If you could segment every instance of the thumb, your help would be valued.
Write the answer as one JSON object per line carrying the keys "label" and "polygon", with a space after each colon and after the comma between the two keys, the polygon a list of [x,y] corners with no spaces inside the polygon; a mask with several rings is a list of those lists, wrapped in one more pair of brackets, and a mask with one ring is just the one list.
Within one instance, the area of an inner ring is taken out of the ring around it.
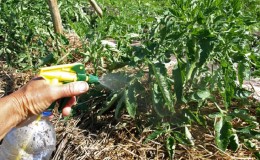
{"label": "thumb", "polygon": [[56,99],[59,99],[65,97],[69,97],[76,96],[88,91],[89,87],[88,83],[87,82],[79,81],[77,82],[73,82],[66,84],[58,86],[55,87],[56,92],[54,92],[55,94]]}

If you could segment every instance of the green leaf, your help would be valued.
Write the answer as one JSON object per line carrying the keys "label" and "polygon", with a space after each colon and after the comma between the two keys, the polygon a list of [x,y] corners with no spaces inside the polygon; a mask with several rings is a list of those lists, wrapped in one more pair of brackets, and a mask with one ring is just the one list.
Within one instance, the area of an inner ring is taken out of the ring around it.
{"label": "green leaf", "polygon": [[39,60],[39,62],[38,66],[42,66],[48,63],[50,63],[54,61],[55,59],[53,54],[49,54],[47,55],[43,58]]}
{"label": "green leaf", "polygon": [[[254,138],[258,140],[260,140],[260,130],[256,131],[257,130],[250,130],[250,135],[251,133],[252,138]],[[260,126],[258,125],[260,124],[256,125],[256,126]]]}
{"label": "green leaf", "polygon": [[[174,113],[173,101],[172,97],[168,83],[166,74],[166,70],[164,64],[157,64],[155,65],[152,63],[149,64],[150,74],[154,74],[153,75],[155,79],[155,82],[153,86],[153,90],[155,94],[154,95],[154,102],[158,102],[157,96],[158,97],[160,93],[162,98],[162,99],[164,102],[164,106],[166,106],[168,111],[172,111],[170,112]],[[162,107],[162,106],[158,106],[158,107]]]}
{"label": "green leaf", "polygon": [[183,115],[184,113],[184,116],[188,118],[190,120],[199,124],[200,125],[204,125],[205,126],[206,125],[206,121],[203,115],[198,114],[187,109],[188,110],[184,110]]}
{"label": "green leaf", "polygon": [[181,73],[180,66],[177,67],[177,68],[173,70],[174,87],[174,91],[176,95],[177,101],[177,102],[181,102],[182,101],[183,91],[183,81]]}
{"label": "green leaf", "polygon": [[189,141],[192,146],[194,146],[194,140],[193,142],[194,139],[191,134],[187,126],[185,126],[185,135],[186,137]]}
{"label": "green leaf", "polygon": [[241,99],[247,99],[252,93],[252,92],[247,90],[243,88],[240,88],[236,87],[235,90],[234,98]]}
{"label": "green leaf", "polygon": [[230,142],[230,138],[232,134],[232,127],[231,123],[223,119],[225,118],[221,117],[218,117],[216,118],[215,119],[215,123],[214,127],[215,131],[215,140],[217,147],[224,151],[226,150]]}
{"label": "green leaf", "polygon": [[254,151],[254,156],[259,160],[260,158],[260,151],[256,151],[255,153]]}
{"label": "green leaf", "polygon": [[256,121],[256,117],[249,115],[249,111],[244,109],[235,109],[234,111],[230,113],[232,116],[237,117],[246,122],[250,122],[249,123]]}
{"label": "green leaf", "polygon": [[224,97],[225,107],[228,108],[230,106],[232,98],[234,97],[235,90],[236,86],[235,81],[236,80],[235,71],[229,66],[233,66],[232,65],[231,63],[228,63],[228,67],[227,68],[223,68],[224,76],[224,93],[221,95]]}
{"label": "green leaf", "polygon": [[256,116],[259,117],[260,117],[260,107],[257,107],[256,110]]}
{"label": "green leaf", "polygon": [[121,95],[122,94],[116,93],[111,93],[109,97],[109,99],[110,100],[106,101],[105,105],[101,110],[99,113],[99,115],[101,115],[112,107]]}
{"label": "green leaf", "polygon": [[176,140],[180,143],[186,145],[192,145],[191,141],[186,137],[186,134],[184,134],[178,131],[174,131],[173,134],[175,138],[175,140]]}
{"label": "green leaf", "polygon": [[260,70],[258,70],[260,69],[256,70],[252,72],[252,76],[259,77],[260,75]]}
{"label": "green leaf", "polygon": [[157,83],[153,83],[151,84],[152,86],[151,85],[152,91],[152,97],[153,107],[155,111],[160,117],[164,117],[164,116],[168,115],[168,112],[164,107],[165,102],[163,101],[163,97],[160,91],[159,87]]}
{"label": "green leaf", "polygon": [[125,102],[127,111],[129,115],[133,118],[135,118],[137,107],[136,95],[136,91],[135,91],[134,87],[132,87],[130,86],[127,90],[126,89],[124,93],[125,97]]}
{"label": "green leaf", "polygon": [[187,44],[188,50],[188,54],[187,52],[190,61],[193,62],[197,60],[195,58],[198,58],[194,56],[196,55],[196,48],[195,46],[197,46],[195,44],[196,42],[194,38],[193,38],[189,40],[188,40]]}
{"label": "green leaf", "polygon": [[256,150],[257,146],[256,148],[256,144],[249,140],[245,140],[244,145],[250,150]]}
{"label": "green leaf", "polygon": [[214,117],[214,119],[219,118],[223,116],[224,116],[224,114],[220,112],[216,112],[218,113],[213,113],[208,115],[209,117],[213,119]]}
{"label": "green leaf", "polygon": [[237,151],[237,150],[239,147],[239,140],[237,134],[232,134],[230,138],[229,148],[233,151]]}
{"label": "green leaf", "polygon": [[149,135],[148,136],[145,140],[144,143],[146,143],[150,141],[151,140],[153,140],[157,138],[166,132],[166,130],[165,130],[160,129],[156,130],[152,133]]}
{"label": "green leaf", "polygon": [[61,34],[59,35],[60,37],[61,43],[64,45],[69,45],[69,41],[67,37]]}
{"label": "green leaf", "polygon": [[123,105],[124,100],[125,102],[125,95],[123,95],[118,102],[116,106],[115,113],[115,117],[117,120],[120,116],[120,110],[121,112]]}
{"label": "green leaf", "polygon": [[201,32],[202,35],[200,35],[201,37],[199,38],[201,38],[199,42],[199,44],[202,50],[200,54],[199,63],[198,62],[198,67],[201,67],[207,60],[209,56],[211,51],[212,51],[213,47],[213,45],[211,41],[211,38],[203,38],[204,36],[208,36],[209,32],[208,34],[208,30],[204,30],[202,34]]}
{"label": "green leaf", "polygon": [[197,69],[196,67],[196,63],[194,62],[190,65],[189,66],[189,70],[186,76],[186,81],[189,81],[191,79],[192,80],[193,79]]}
{"label": "green leaf", "polygon": [[243,81],[245,77],[246,72],[245,74],[246,69],[245,62],[244,61],[240,61],[238,64],[238,78],[240,86],[241,87],[242,87]]}
{"label": "green leaf", "polygon": [[211,95],[209,90],[199,90],[193,94],[191,98],[192,100],[199,101],[203,101],[210,97],[210,95]]}
{"label": "green leaf", "polygon": [[174,158],[176,145],[175,143],[175,139],[174,138],[170,136],[170,138],[169,136],[166,140],[166,146],[170,159],[171,160]]}
{"label": "green leaf", "polygon": [[210,97],[210,91],[208,90],[199,90],[197,93],[198,97],[199,97],[203,100],[204,100]]}
{"label": "green leaf", "polygon": [[236,132],[240,134],[239,135],[249,139],[255,139],[260,140],[260,131],[255,129],[260,125],[256,122],[254,123],[250,124],[252,125],[242,127],[237,129]]}

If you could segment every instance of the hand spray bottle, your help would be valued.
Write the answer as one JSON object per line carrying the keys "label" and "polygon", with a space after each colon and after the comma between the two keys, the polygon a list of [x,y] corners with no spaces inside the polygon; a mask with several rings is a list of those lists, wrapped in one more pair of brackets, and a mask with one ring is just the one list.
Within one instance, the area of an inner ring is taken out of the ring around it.
{"label": "hand spray bottle", "polygon": [[[56,103],[53,103],[48,110],[44,112],[40,115],[28,118],[24,123],[17,126],[10,131],[5,137],[0,148],[0,160],[49,160],[52,154],[55,149],[56,143],[56,136],[55,132],[54,127],[50,121],[48,120],[48,116],[52,115],[52,110]],[[84,65],[80,63],[75,63],[73,64],[68,64],[48,67],[40,68],[40,72],[39,75],[53,85],[63,85],[61,84],[77,81],[86,81],[89,83],[99,83],[98,77],[90,74],[86,74]],[[65,98],[64,102],[61,106],[69,99]]]}

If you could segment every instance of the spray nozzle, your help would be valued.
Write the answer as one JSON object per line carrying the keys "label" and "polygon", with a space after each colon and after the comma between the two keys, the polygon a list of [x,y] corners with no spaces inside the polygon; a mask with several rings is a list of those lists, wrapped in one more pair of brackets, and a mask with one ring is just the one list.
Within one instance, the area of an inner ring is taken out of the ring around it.
{"label": "spray nozzle", "polygon": [[99,78],[96,76],[90,74],[86,75],[88,76],[87,82],[90,83],[99,83]]}
{"label": "spray nozzle", "polygon": [[[90,74],[86,74],[85,67],[83,64],[79,63],[76,63],[72,64],[67,64],[54,66],[48,67],[40,68],[40,76],[44,78],[48,82],[51,84],[56,85],[61,85],[61,84],[73,82],[78,81],[85,81],[89,83],[95,83],[93,84],[99,83],[99,78],[96,76]],[[55,105],[55,101],[49,108],[47,111],[42,113],[43,116],[47,116],[51,115],[51,111],[54,107]],[[63,98],[60,103],[60,106],[64,107],[69,99],[70,98]]]}

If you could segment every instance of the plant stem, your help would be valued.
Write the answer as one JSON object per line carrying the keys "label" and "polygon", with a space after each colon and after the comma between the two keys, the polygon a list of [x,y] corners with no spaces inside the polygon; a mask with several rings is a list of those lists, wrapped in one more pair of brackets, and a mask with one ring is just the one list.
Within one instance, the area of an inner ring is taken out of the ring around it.
{"label": "plant stem", "polygon": [[95,0],[89,0],[90,3],[92,7],[93,7],[100,17],[102,17],[103,13],[102,10],[98,5]]}
{"label": "plant stem", "polygon": [[48,0],[49,9],[51,13],[53,23],[54,27],[54,32],[60,34],[62,34],[63,33],[62,22],[59,10],[57,3],[57,0]]}

